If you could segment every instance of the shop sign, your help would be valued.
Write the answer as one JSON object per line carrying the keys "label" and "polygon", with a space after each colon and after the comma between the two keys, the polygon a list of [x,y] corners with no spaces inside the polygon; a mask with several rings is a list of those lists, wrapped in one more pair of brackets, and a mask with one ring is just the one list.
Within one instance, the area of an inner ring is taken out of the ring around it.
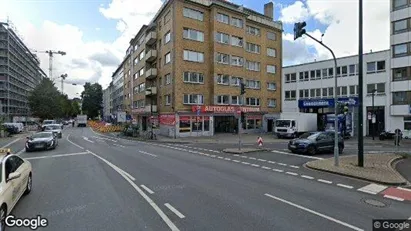
{"label": "shop sign", "polygon": [[[328,98],[330,99],[303,99],[298,101],[298,104],[299,108],[303,108],[320,107],[334,107],[334,99],[332,98]],[[348,103],[348,106],[358,106],[358,97],[340,97],[342,98],[338,98],[338,103],[340,103],[344,104]]]}
{"label": "shop sign", "polygon": [[[201,106],[201,112],[205,112],[222,113],[236,113],[238,109],[242,111],[243,112],[260,112],[260,108],[258,107],[254,107],[236,106]],[[198,106],[192,106],[192,112],[197,112]]]}
{"label": "shop sign", "polygon": [[261,120],[262,119],[262,115],[247,115],[246,118],[249,119],[253,120],[254,119],[260,119]]}
{"label": "shop sign", "polygon": [[175,125],[176,117],[175,119],[175,114],[163,114],[159,115],[159,121],[161,125]]}
{"label": "shop sign", "polygon": [[181,122],[190,122],[190,118],[191,120],[190,116],[180,116],[179,119]]}

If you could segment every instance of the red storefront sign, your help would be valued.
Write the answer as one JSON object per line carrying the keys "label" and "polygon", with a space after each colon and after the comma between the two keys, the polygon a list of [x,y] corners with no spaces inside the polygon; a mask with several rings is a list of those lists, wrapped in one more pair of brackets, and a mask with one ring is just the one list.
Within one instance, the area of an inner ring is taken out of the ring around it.
{"label": "red storefront sign", "polygon": [[[260,108],[259,107],[255,107],[237,106],[200,106],[201,108],[201,112],[205,112],[224,113],[236,113],[236,111],[240,110],[243,112],[260,112]],[[194,105],[196,106],[192,106],[192,112],[197,112],[198,106]]]}
{"label": "red storefront sign", "polygon": [[190,122],[190,118],[192,117],[189,116],[180,116],[179,119],[181,122]]}
{"label": "red storefront sign", "polygon": [[249,119],[260,119],[261,120],[262,119],[262,115],[247,115],[246,118]]}
{"label": "red storefront sign", "polygon": [[175,114],[161,114],[159,117],[160,124],[165,125],[175,125],[176,117],[175,119]]}

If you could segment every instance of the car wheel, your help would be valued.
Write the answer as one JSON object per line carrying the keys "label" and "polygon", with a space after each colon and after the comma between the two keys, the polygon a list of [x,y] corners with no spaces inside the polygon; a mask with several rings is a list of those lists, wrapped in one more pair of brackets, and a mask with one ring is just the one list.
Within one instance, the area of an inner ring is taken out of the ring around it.
{"label": "car wheel", "polygon": [[26,189],[24,193],[26,195],[30,193],[32,189],[32,175],[30,172],[27,182]]}
{"label": "car wheel", "polygon": [[307,150],[307,153],[310,155],[315,155],[316,153],[317,152],[315,147],[313,146],[309,146]]}
{"label": "car wheel", "polygon": [[5,205],[3,205],[0,209],[0,231],[5,231],[6,229],[6,225],[5,221],[7,214],[7,210]]}

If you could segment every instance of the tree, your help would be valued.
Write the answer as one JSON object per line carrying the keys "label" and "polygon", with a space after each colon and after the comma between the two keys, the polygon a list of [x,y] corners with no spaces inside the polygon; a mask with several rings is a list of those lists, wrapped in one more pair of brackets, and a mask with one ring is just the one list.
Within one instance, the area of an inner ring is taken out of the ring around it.
{"label": "tree", "polygon": [[102,108],[103,96],[103,92],[102,87],[101,85],[97,83],[91,84],[87,82],[84,86],[84,90],[81,94],[82,100],[82,108],[83,114],[85,114],[90,118],[94,118],[98,116],[100,111]]}
{"label": "tree", "polygon": [[73,100],[71,103],[72,107],[71,116],[74,117],[80,114],[81,112],[80,106],[79,103]]}
{"label": "tree", "polygon": [[54,84],[51,80],[47,78],[43,78],[39,85],[36,86],[29,96],[28,99],[30,109],[33,115],[38,117],[42,120],[46,119],[59,118],[62,114],[61,95],[58,91]]}

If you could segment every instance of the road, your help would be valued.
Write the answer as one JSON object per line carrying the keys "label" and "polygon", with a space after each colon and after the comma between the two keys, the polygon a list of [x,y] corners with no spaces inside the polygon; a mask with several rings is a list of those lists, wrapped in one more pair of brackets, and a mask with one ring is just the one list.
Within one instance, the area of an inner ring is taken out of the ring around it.
{"label": "road", "polygon": [[[303,157],[272,153],[279,161],[270,163],[266,160],[255,157],[248,158],[211,151],[188,148],[177,145],[131,141],[96,134],[88,128],[66,128],[56,150],[28,153],[20,151],[20,156],[29,160],[33,167],[33,191],[16,205],[13,214],[18,217],[34,217],[38,215],[48,219],[49,226],[40,230],[151,230],[155,231],[166,230],[372,230],[371,219],[384,218],[405,219],[411,217],[411,203],[407,201],[397,201],[357,190],[370,183],[309,170],[299,165],[293,165],[297,160],[306,161]],[[14,150],[22,150],[24,146],[23,138],[9,146]],[[24,230],[12,227],[10,230]],[[365,202],[374,202],[373,206]]]}

